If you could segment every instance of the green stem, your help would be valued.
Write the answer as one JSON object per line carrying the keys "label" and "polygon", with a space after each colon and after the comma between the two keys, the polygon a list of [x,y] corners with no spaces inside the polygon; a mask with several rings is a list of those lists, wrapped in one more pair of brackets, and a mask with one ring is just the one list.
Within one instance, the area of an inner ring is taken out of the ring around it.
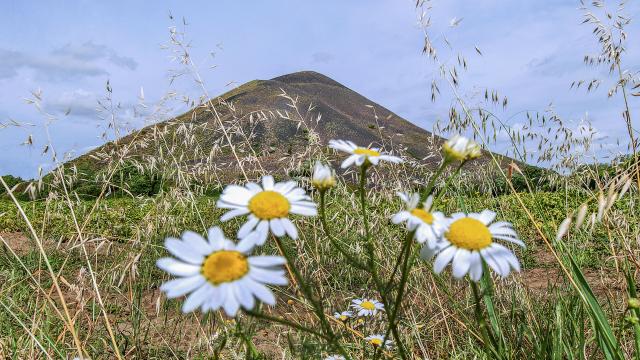
{"label": "green stem", "polygon": [[[637,298],[637,292],[634,275],[629,263],[627,262],[624,266],[624,272],[627,284],[627,290],[629,298]],[[640,323],[633,323],[634,337],[634,342],[636,359],[640,359]],[[640,312],[638,308],[634,307],[630,308],[631,314],[640,319]]]}
{"label": "green stem", "polygon": [[620,62],[618,60],[617,66],[619,78],[622,84],[622,89],[626,112],[625,120],[631,143],[632,147],[633,154],[636,173],[636,180],[639,189],[640,187],[640,168],[638,162],[637,144],[635,138],[633,134],[633,128],[631,120],[631,115],[628,100],[626,88],[626,82],[622,82],[623,78]]}
{"label": "green stem", "polygon": [[[369,165],[366,161],[361,167],[360,175],[359,190],[362,215],[365,229],[365,234],[368,256],[369,270],[377,290],[381,297],[384,306],[387,319],[390,320],[390,316],[389,312],[390,308],[388,300],[385,292],[385,287],[379,277],[375,256],[375,249],[373,241],[370,234],[369,222],[368,217],[366,201],[366,172]],[[390,322],[391,329],[397,345],[401,358],[406,360],[406,356],[399,333],[396,326]]]}
{"label": "green stem", "polygon": [[252,310],[244,310],[246,314],[254,317],[260,319],[281,324],[300,331],[306,332],[323,339],[329,340],[325,335],[305,326],[298,324],[282,318],[272,316]]}
{"label": "green stem", "polygon": [[402,263],[403,255],[407,250],[407,247],[410,246],[410,242],[405,241],[401,250],[400,256],[398,257],[396,261],[392,272],[387,285],[385,289],[385,293],[388,293],[391,289],[393,285],[393,280],[396,274],[398,269],[400,268],[400,264]]}
{"label": "green stem", "polygon": [[370,235],[369,221],[366,206],[366,172],[369,165],[365,162],[361,167],[359,193],[360,197],[361,209],[365,230],[365,236],[369,258],[369,266],[375,278],[377,273],[374,250],[374,245]]}
{"label": "green stem", "polygon": [[420,202],[422,202],[426,200],[429,195],[430,195],[433,188],[437,179],[443,172],[448,165],[449,165],[450,161],[445,158],[437,170],[432,176],[428,184],[425,189],[421,195]]}
{"label": "green stem", "polygon": [[463,166],[466,162],[462,161],[460,164],[456,169],[454,173],[450,176],[447,179],[444,186],[438,193],[432,204],[432,207],[439,201],[446,191],[445,191],[449,186],[452,180],[456,178],[460,173]]}
{"label": "green stem", "polygon": [[475,314],[477,323],[481,333],[484,344],[484,349],[489,357],[490,358],[502,358],[496,351],[495,343],[492,338],[489,332],[490,331],[484,318],[481,305],[481,297],[480,292],[476,283],[472,280],[469,280],[472,290],[475,302]]}
{"label": "green stem", "polygon": [[312,285],[311,288],[308,283],[312,283],[312,280],[306,281],[295,265],[294,261],[291,257],[287,248],[280,238],[273,236],[276,242],[283,254],[305,298],[309,300],[316,315],[319,319],[323,330],[325,333],[330,345],[337,349],[342,355],[348,358],[348,354],[337,341],[336,337],[328,321],[324,312],[324,307],[321,299],[316,299],[312,290],[316,286]]}
{"label": "green stem", "polygon": [[[389,318],[389,326],[386,331],[384,339],[387,339],[391,331],[395,328],[397,329],[397,317],[400,311],[402,300],[408,279],[408,278],[413,260],[409,261],[411,253],[411,243],[414,237],[415,231],[413,231],[407,234],[403,248],[403,252],[401,253],[400,258],[403,258],[403,264],[401,274],[401,278],[393,307],[391,310],[391,315]],[[402,344],[398,342],[398,349],[401,349]],[[391,284],[394,279],[390,279]],[[404,352],[403,348],[400,352]]]}
{"label": "green stem", "polygon": [[332,236],[330,232],[327,224],[326,215],[326,205],[325,198],[326,190],[320,190],[320,215],[323,231],[334,247],[348,260],[350,264],[362,270],[367,270],[366,265],[361,262],[354,256],[350,253],[339,243],[337,239]]}

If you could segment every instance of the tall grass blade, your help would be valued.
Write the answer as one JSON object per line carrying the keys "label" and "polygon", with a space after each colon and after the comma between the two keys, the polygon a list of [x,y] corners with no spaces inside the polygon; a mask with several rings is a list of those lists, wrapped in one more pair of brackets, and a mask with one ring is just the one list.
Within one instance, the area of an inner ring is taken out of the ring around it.
{"label": "tall grass blade", "polygon": [[576,284],[583,300],[587,306],[596,334],[597,340],[606,358],[611,359],[620,360],[624,359],[624,355],[622,351],[604,312],[597,300],[580,269],[577,265],[573,257],[569,255],[571,273],[572,277]]}

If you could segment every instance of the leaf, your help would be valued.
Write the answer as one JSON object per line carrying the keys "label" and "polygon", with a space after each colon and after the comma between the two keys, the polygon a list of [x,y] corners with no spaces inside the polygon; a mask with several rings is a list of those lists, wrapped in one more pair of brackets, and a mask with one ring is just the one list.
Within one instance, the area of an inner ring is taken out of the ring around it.
{"label": "leaf", "polygon": [[577,286],[577,290],[580,294],[583,301],[589,310],[589,314],[591,318],[599,345],[604,354],[607,359],[612,359],[621,360],[625,358],[617,340],[603,310],[592,291],[579,267],[577,265],[572,255],[569,255],[571,270],[571,276]]}

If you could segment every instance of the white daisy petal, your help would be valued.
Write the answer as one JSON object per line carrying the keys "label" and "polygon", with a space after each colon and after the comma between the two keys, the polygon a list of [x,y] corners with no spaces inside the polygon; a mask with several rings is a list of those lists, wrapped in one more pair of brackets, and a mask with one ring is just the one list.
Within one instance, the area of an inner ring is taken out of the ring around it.
{"label": "white daisy petal", "polygon": [[255,300],[253,294],[247,286],[247,283],[245,279],[238,281],[238,283],[233,285],[234,292],[241,306],[245,309],[249,310],[253,308],[255,304]]}
{"label": "white daisy petal", "polygon": [[244,187],[236,185],[228,185],[223,191],[218,202],[222,202],[227,205],[246,206],[248,202],[253,195],[252,191]]}
{"label": "white daisy petal", "polygon": [[199,266],[178,261],[172,258],[161,258],[155,263],[159,268],[175,276],[183,277],[187,277],[199,274],[200,272],[200,266]]}
{"label": "white daisy petal", "polygon": [[257,233],[257,237],[255,239],[255,244],[260,245],[264,244],[268,236],[269,230],[269,222],[266,220],[262,220],[258,225],[254,231]]}
{"label": "white daisy petal", "polygon": [[450,246],[438,254],[434,262],[434,272],[441,273],[442,271],[451,261],[456,253],[457,248],[453,246]]}
{"label": "white daisy petal", "polygon": [[240,240],[240,242],[235,246],[235,250],[242,253],[246,254],[250,253],[256,244],[256,240],[257,236],[260,236],[256,233],[251,233],[251,234]]}
{"label": "white daisy petal", "polygon": [[248,287],[252,292],[255,297],[262,302],[268,305],[274,306],[276,303],[276,299],[271,290],[270,290],[265,286],[261,283],[257,282],[250,278],[246,278],[246,280]]}
{"label": "white daisy petal", "polygon": [[226,300],[226,295],[227,293],[226,288],[227,284],[221,284],[221,285],[214,287],[214,291],[210,299],[209,300],[209,308],[212,310],[218,310]]}
{"label": "white daisy petal", "polygon": [[482,262],[482,260],[479,252],[475,251],[471,253],[471,255],[469,259],[470,265],[469,273],[472,280],[477,282],[481,279],[483,271]]}
{"label": "white daisy petal", "polygon": [[246,222],[242,225],[238,231],[237,236],[241,239],[248,235],[256,226],[259,222],[260,220],[256,217],[253,215],[249,215],[247,222]]}
{"label": "white daisy petal", "polygon": [[291,207],[290,212],[294,214],[306,216],[316,216],[317,214],[317,209],[304,206],[301,206],[297,204],[293,204]]}
{"label": "white daisy petal", "polygon": [[205,256],[211,253],[213,249],[205,239],[199,234],[192,231],[184,231],[181,237],[184,241],[191,247],[196,251]]}
{"label": "white daisy petal", "polygon": [[181,240],[174,238],[167,238],[165,241],[165,247],[171,254],[179,259],[188,263],[195,264],[201,264],[204,259],[204,257],[201,253],[196,251]]}
{"label": "white daisy petal", "polygon": [[263,189],[269,191],[274,189],[274,180],[273,176],[269,175],[265,175],[267,176],[263,176],[262,181],[262,185]]}
{"label": "white daisy petal", "polygon": [[254,266],[261,267],[272,267],[286,264],[286,258],[279,256],[266,256],[253,256],[248,259],[249,263]]}
{"label": "white daisy petal", "polygon": [[356,162],[359,157],[358,155],[352,155],[350,156],[342,162],[341,167],[343,169],[348,167],[352,165]]}
{"label": "white daisy petal", "polygon": [[430,260],[437,253],[437,249],[432,247],[428,244],[424,244],[421,249],[420,253],[420,257],[424,260]]}
{"label": "white daisy petal", "polygon": [[454,258],[452,262],[452,272],[454,277],[459,279],[463,277],[468,272],[470,265],[469,259],[471,254],[469,250],[463,249],[458,249]]}
{"label": "white daisy petal", "polygon": [[275,272],[257,268],[250,269],[249,275],[251,278],[259,282],[267,284],[283,286],[288,284],[288,280],[284,277],[284,273]]}
{"label": "white daisy petal", "polygon": [[494,238],[502,240],[516,244],[522,247],[526,247],[526,245],[521,240],[514,238],[506,236],[497,235],[493,235]]}
{"label": "white daisy petal", "polygon": [[493,247],[490,247],[482,250],[481,253],[482,256],[486,262],[496,273],[502,277],[507,276],[509,272],[509,268],[505,266],[501,260],[494,255]]}
{"label": "white daisy petal", "polygon": [[227,286],[227,294],[225,302],[222,306],[226,314],[230,317],[235,317],[240,307],[240,304],[237,299],[234,290],[232,286]]}
{"label": "white daisy petal", "polygon": [[221,216],[220,221],[225,222],[235,217],[245,215],[249,213],[249,210],[246,208],[239,208],[230,211]]}
{"label": "white daisy petal", "polygon": [[193,291],[201,286],[206,283],[206,279],[199,274],[193,276],[175,279],[167,282],[163,284],[160,288],[161,291],[165,292],[167,298],[171,299],[182,296]]}
{"label": "white daisy petal", "polygon": [[187,298],[183,304],[182,309],[183,313],[189,313],[193,311],[197,308],[201,306],[209,297],[212,287],[209,285],[204,285],[199,288],[190,294]]}
{"label": "white daisy petal", "polygon": [[293,223],[287,218],[283,218],[281,219],[280,219],[288,236],[292,239],[294,239],[294,240],[298,238],[298,233],[297,229]]}
{"label": "white daisy petal", "polygon": [[409,218],[410,214],[409,212],[405,211],[401,211],[401,212],[394,214],[394,215],[391,220],[394,224],[398,224],[405,221]]}
{"label": "white daisy petal", "polygon": [[218,250],[222,248],[226,239],[222,231],[219,227],[211,227],[208,231],[208,240],[211,247],[213,251],[214,251]]}
{"label": "white daisy petal", "polygon": [[479,216],[478,220],[482,221],[485,225],[489,225],[495,218],[496,217],[496,213],[492,211],[488,210],[483,210],[479,215]]}
{"label": "white daisy petal", "polygon": [[280,219],[275,218],[277,219],[274,219],[270,220],[269,225],[271,230],[275,236],[280,237],[284,236],[285,234],[285,230],[283,225]]}
{"label": "white daisy petal", "polygon": [[[259,192],[263,191],[263,188],[258,184],[253,182],[249,182],[245,184],[245,187],[250,191],[251,195],[251,197]],[[247,199],[250,200],[250,199],[251,198]]]}

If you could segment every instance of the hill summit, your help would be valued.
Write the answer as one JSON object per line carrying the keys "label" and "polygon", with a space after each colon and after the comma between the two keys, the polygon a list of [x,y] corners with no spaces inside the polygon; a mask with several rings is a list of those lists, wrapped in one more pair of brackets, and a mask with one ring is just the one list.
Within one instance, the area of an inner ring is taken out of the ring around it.
{"label": "hill summit", "polygon": [[253,80],[215,98],[204,101],[183,115],[136,131],[114,143],[109,143],[76,160],[75,164],[104,163],[114,159],[114,151],[125,148],[128,154],[118,154],[118,158],[134,158],[145,164],[158,164],[164,161],[175,161],[164,165],[188,168],[190,172],[215,173],[226,175],[234,173],[239,162],[243,162],[247,167],[257,172],[285,170],[289,172],[297,167],[302,169],[304,158],[283,167],[281,159],[291,159],[318,144],[322,148],[332,139],[350,140],[361,146],[376,146],[428,165],[440,161],[439,150],[444,139],[417,126],[327,76],[311,71],[301,71],[266,80]]}

